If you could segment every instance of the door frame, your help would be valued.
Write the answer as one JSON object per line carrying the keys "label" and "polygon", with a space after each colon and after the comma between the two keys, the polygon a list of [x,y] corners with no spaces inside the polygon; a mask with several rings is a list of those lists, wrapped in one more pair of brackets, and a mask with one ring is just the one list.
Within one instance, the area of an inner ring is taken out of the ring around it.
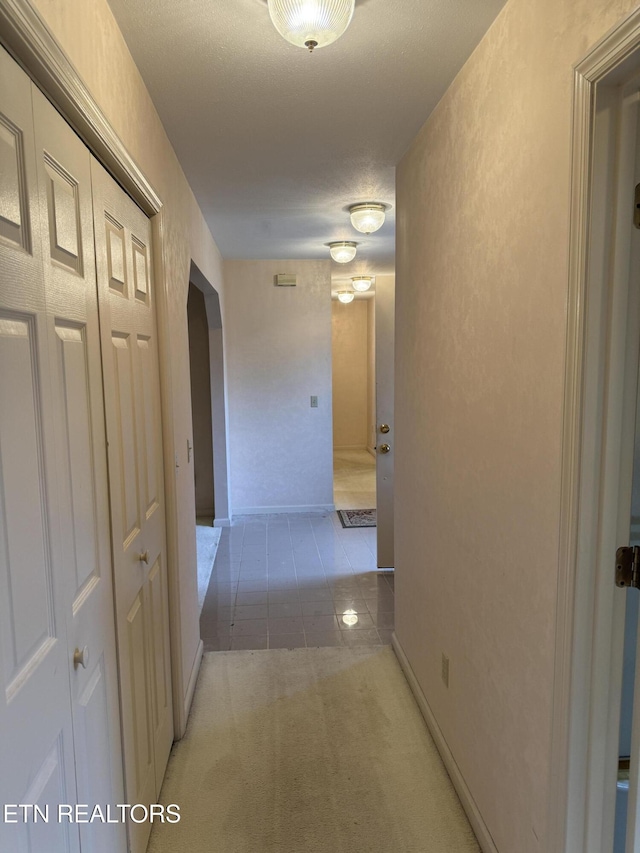
{"label": "door frame", "polygon": [[[629,137],[628,115],[618,93],[621,85],[640,71],[640,9],[636,9],[605,35],[574,68],[574,84],[568,290],[558,575],[552,733],[548,811],[548,849],[553,853],[606,850],[607,839],[613,839],[624,624],[624,593],[614,585],[615,547],[628,542],[617,538],[628,534],[629,514],[624,519],[625,489],[630,492],[638,351],[638,294],[629,285],[629,239],[633,201],[633,170],[629,199],[616,198],[617,188],[635,166],[635,152],[620,148],[620,161],[616,161],[616,145]],[[629,229],[614,229],[614,214],[629,218]]]}
{"label": "door frame", "polygon": [[182,643],[180,631],[177,492],[174,465],[174,434],[171,402],[173,398],[171,364],[169,352],[170,333],[165,268],[165,216],[162,200],[133,159],[39,13],[28,0],[2,0],[0,7],[0,41],[51,101],[91,151],[150,219],[152,234],[152,268],[156,289],[158,353],[160,371],[161,419],[165,476],[165,502],[173,712],[175,736],[177,740],[184,734],[193,688],[185,701],[180,688],[183,683]]}
{"label": "door frame", "polygon": [[214,504],[215,510],[214,527],[228,527],[231,523],[228,487],[229,479],[229,467],[227,449],[227,428],[228,418],[225,382],[226,373],[223,342],[223,323],[219,293],[192,260],[189,275],[189,282],[204,294],[209,340],[210,393],[211,401],[214,490]]}

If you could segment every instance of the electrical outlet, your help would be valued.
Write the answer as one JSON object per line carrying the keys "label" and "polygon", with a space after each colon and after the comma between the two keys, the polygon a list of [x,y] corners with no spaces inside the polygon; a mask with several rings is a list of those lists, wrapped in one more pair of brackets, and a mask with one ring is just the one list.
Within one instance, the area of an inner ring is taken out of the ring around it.
{"label": "electrical outlet", "polygon": [[318,397],[316,396],[311,396],[310,399],[310,405],[313,409],[318,407]]}
{"label": "electrical outlet", "polygon": [[449,659],[443,652],[442,654],[441,676],[445,687],[449,688]]}

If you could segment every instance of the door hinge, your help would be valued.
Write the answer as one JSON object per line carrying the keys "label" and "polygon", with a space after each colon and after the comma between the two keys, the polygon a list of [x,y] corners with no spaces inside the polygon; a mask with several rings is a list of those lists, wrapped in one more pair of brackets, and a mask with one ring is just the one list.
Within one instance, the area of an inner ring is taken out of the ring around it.
{"label": "door hinge", "polygon": [[624,546],[618,548],[616,552],[616,585],[619,587],[632,587],[640,590],[640,546]]}

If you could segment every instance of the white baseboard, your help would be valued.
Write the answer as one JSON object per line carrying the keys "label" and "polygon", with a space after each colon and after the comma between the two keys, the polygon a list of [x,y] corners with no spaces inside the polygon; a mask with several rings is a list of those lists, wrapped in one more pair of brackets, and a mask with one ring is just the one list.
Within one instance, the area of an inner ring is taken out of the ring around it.
{"label": "white baseboard", "polygon": [[213,523],[213,527],[220,527],[218,528],[229,527],[231,524],[231,518],[215,518]]}
{"label": "white baseboard", "polygon": [[448,746],[440,728],[398,639],[394,631],[392,638],[392,644],[398,660],[416,700],[428,728],[460,800],[462,806],[472,827],[483,853],[498,853],[498,849],[495,844],[463,776]]}
{"label": "white baseboard", "polygon": [[[191,673],[184,701],[184,711],[183,718],[185,731],[194,694],[198,676],[203,654],[203,641],[200,640]],[[178,740],[184,736],[184,731],[181,731]]]}
{"label": "white baseboard", "polygon": [[335,504],[321,504],[318,505],[271,506],[255,507],[239,507],[234,509],[233,517],[244,515],[251,515],[274,514],[297,513],[331,512],[335,510]]}

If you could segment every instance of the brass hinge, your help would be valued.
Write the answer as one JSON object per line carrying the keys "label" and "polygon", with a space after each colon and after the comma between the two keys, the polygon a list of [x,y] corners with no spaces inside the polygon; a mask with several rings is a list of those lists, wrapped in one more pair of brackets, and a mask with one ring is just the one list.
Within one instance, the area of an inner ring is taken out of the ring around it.
{"label": "brass hinge", "polygon": [[640,546],[626,546],[624,547],[619,547],[616,552],[616,585],[619,587],[631,587],[640,589]]}

